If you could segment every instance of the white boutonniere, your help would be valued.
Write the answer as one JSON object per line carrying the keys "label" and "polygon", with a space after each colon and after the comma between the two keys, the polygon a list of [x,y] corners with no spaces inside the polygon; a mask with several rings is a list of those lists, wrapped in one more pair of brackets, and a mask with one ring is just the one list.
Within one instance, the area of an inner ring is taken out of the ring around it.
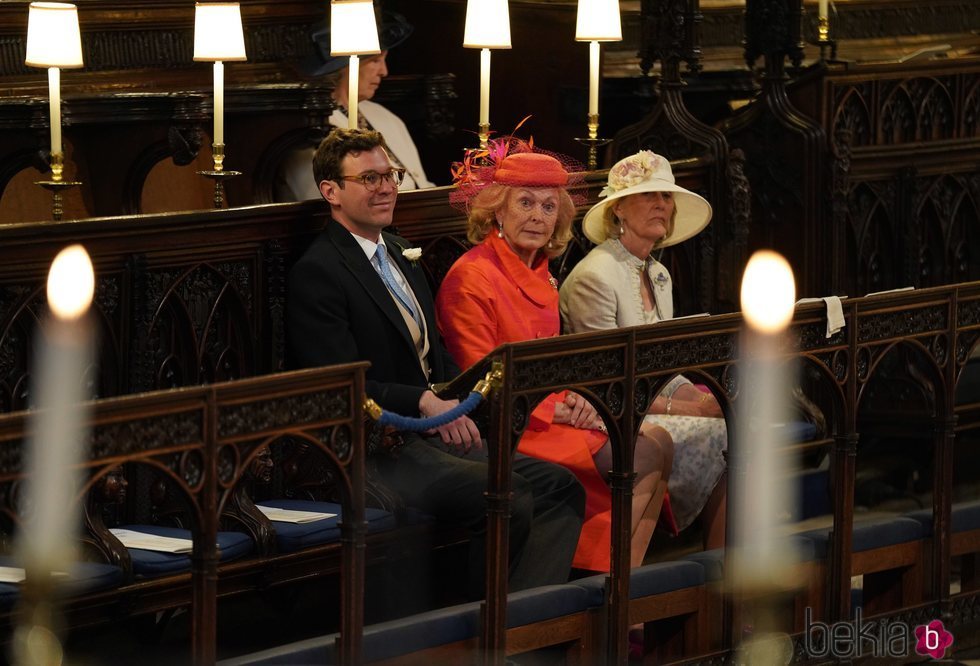
{"label": "white boutonniere", "polygon": [[402,248],[402,256],[414,265],[420,260],[422,253],[421,248]]}

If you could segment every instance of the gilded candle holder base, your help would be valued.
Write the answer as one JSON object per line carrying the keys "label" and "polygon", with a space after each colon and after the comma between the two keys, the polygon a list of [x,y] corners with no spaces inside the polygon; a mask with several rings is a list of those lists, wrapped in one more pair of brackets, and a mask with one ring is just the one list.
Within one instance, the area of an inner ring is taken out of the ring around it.
{"label": "gilded candle holder base", "polygon": [[489,123],[480,123],[478,133],[479,145],[480,149],[486,149],[488,144],[490,129]]}
{"label": "gilded candle holder base", "polygon": [[197,171],[196,173],[214,181],[214,190],[213,207],[216,209],[224,208],[224,181],[242,174],[238,171],[233,171],[219,170],[218,169],[206,171]]}
{"label": "gilded candle holder base", "polygon": [[197,174],[204,176],[214,181],[214,192],[213,205],[216,210],[224,207],[224,181],[235,176],[242,175],[240,171],[230,171],[224,170],[223,165],[225,156],[223,143],[212,143],[212,149],[213,163],[214,167],[213,170],[198,171]]}
{"label": "gilded candle holder base", "polygon": [[587,146],[588,150],[587,157],[587,169],[593,171],[597,169],[597,152],[599,147],[606,145],[613,139],[598,138],[598,132],[599,118],[598,114],[589,114],[587,126],[588,132],[588,137],[574,139],[578,142]]}
{"label": "gilded candle holder base", "polygon": [[830,26],[828,17],[819,18],[818,29],[818,35],[817,44],[820,50],[820,60],[828,60],[827,55],[828,48],[830,53],[829,60],[834,61],[837,59],[837,44],[836,40],[831,39],[829,28]]}
{"label": "gilded candle holder base", "polygon": [[52,173],[52,180],[40,181],[35,181],[34,184],[42,187],[52,193],[52,220],[61,222],[63,214],[63,192],[69,188],[81,186],[83,183],[80,181],[65,181],[60,178],[60,173],[57,180]]}

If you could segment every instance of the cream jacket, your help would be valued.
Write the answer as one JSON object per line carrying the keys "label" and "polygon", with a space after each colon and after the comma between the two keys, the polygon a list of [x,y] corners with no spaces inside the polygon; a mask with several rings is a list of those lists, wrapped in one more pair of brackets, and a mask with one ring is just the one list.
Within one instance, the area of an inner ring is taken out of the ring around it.
{"label": "cream jacket", "polygon": [[[609,239],[596,247],[578,263],[565,280],[560,290],[560,310],[565,333],[577,333],[641,325],[672,318],[673,314],[671,277],[664,265],[651,258],[645,262],[632,254],[616,239]],[[656,310],[644,313],[641,291],[641,273],[644,269],[648,272],[656,303]]]}

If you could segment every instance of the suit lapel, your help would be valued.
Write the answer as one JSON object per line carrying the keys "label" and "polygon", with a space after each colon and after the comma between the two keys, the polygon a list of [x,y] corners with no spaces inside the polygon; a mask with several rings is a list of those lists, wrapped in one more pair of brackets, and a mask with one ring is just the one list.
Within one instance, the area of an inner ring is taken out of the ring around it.
{"label": "suit lapel", "polygon": [[389,249],[389,257],[396,263],[423,310],[423,315],[426,319],[426,326],[430,329],[429,311],[434,307],[430,297],[430,292],[425,282],[425,278],[421,269],[407,260],[402,253],[404,249],[399,242],[388,234],[384,234],[386,243]]}
{"label": "suit lapel", "polygon": [[330,227],[332,240],[337,248],[344,264],[368,294],[375,304],[388,318],[400,333],[414,354],[415,346],[404,320],[396,305],[392,296],[361,248],[353,238],[349,232],[338,223],[332,222]]}

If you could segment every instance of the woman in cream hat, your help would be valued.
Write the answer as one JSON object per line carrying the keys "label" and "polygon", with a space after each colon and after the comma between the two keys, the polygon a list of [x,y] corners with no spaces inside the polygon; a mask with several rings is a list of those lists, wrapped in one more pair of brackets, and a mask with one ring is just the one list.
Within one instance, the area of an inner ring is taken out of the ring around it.
{"label": "woman in cream hat", "polygon": [[[588,211],[583,222],[583,232],[597,245],[570,273],[560,290],[560,310],[567,334],[648,324],[673,318],[672,283],[667,268],[652,256],[653,251],[692,238],[709,223],[713,209],[704,198],[676,184],[668,160],[650,151],[642,151],[617,162],[609,172],[607,187],[600,193],[601,201]],[[679,376],[669,383],[651,406],[643,427],[661,426],[671,434],[674,446],[672,466],[667,484],[677,528],[684,529],[703,512],[706,548],[718,547],[724,544],[725,489],[723,452],[727,445],[727,432],[720,408],[713,396]]]}

